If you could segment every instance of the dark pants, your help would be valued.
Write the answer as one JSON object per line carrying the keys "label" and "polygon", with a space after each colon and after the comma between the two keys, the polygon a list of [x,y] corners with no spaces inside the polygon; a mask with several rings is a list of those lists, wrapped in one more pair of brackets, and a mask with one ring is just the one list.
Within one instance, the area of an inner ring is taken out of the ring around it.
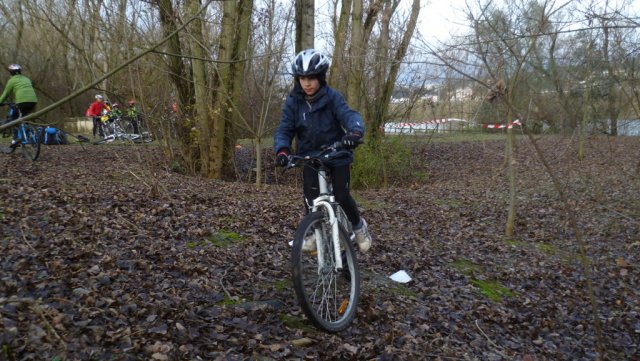
{"label": "dark pants", "polygon": [[[10,121],[16,120],[17,119],[21,117],[24,117],[31,113],[35,108],[37,103],[35,102],[25,102],[21,103],[17,103],[16,105],[19,110],[18,112],[14,112],[11,117]],[[18,139],[18,130],[15,126],[13,129],[13,135],[14,139]]]}
{"label": "dark pants", "polygon": [[[330,169],[332,187],[336,201],[340,204],[352,225],[357,226],[360,221],[360,214],[356,203],[350,194],[349,188],[350,178],[350,164],[345,166],[335,167]],[[310,166],[303,167],[303,188],[306,206],[308,211],[311,202],[319,195],[318,171]]]}
{"label": "dark pants", "polygon": [[103,130],[101,124],[101,117],[93,117],[93,130],[92,128],[93,137],[97,136],[96,135],[97,132],[101,138],[104,137]]}
{"label": "dark pants", "polygon": [[16,105],[20,111],[13,114],[12,115],[11,120],[15,120],[19,118],[19,117],[23,117],[29,114],[34,110],[37,103],[33,102],[26,102],[22,103],[17,103]]}

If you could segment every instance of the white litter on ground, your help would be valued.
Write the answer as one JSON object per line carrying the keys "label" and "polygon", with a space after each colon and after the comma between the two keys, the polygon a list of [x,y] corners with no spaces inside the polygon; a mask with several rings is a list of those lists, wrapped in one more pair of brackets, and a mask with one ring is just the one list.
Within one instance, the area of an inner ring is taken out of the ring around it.
{"label": "white litter on ground", "polygon": [[411,281],[412,279],[404,270],[400,270],[390,276],[390,278],[394,281],[401,283],[407,283]]}

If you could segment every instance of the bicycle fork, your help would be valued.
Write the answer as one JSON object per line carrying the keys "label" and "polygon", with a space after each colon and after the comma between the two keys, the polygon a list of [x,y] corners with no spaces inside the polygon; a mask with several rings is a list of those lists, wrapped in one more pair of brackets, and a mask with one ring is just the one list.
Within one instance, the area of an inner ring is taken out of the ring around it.
{"label": "bicycle fork", "polygon": [[[329,217],[329,223],[331,226],[331,232],[335,261],[335,272],[341,271],[343,267],[340,247],[339,226],[338,219],[331,203],[335,203],[335,198],[329,190],[329,185],[326,179],[326,172],[321,168],[318,173],[319,177],[319,190],[320,196],[314,200],[313,204],[312,211],[316,211],[320,208],[324,208],[327,216]],[[325,252],[325,248],[321,246],[321,242],[316,242],[318,253],[318,272],[321,273],[325,263]],[[315,233],[316,240],[323,240],[324,242],[322,231],[316,228]]]}
{"label": "bicycle fork", "polygon": [[[322,200],[316,203],[314,201],[313,211],[316,211],[320,208],[324,208],[329,219],[329,223],[331,226],[331,233],[332,239],[330,240],[333,244],[335,263],[335,271],[340,271],[343,266],[340,248],[339,227],[338,220],[331,204],[327,201]],[[319,266],[319,273],[322,270],[326,256],[325,253],[325,247],[322,247],[320,242],[317,242],[317,246]],[[321,229],[316,229],[315,234],[316,240],[321,240],[324,236]]]}

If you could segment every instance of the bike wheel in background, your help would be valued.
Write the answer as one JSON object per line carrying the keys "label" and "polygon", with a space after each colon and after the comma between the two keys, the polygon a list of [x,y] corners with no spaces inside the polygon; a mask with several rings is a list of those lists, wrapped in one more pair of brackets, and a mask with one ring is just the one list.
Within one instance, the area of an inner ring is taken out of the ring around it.
{"label": "bike wheel in background", "polygon": [[30,124],[24,124],[24,133],[25,140],[21,143],[21,147],[22,153],[24,157],[33,161],[37,160],[41,150],[41,145],[44,135],[44,127],[38,127],[34,125]]}
{"label": "bike wheel in background", "polygon": [[116,138],[112,135],[108,135],[110,136],[106,136],[93,142],[92,144],[97,145],[104,144],[108,142],[113,142],[115,139]]}
{"label": "bike wheel in background", "polygon": [[8,145],[6,146],[4,146],[0,147],[0,150],[5,154],[10,154],[14,152],[16,148],[17,147],[13,147]]}
{"label": "bike wheel in background", "polygon": [[144,143],[150,143],[154,141],[154,137],[153,136],[150,132],[144,131],[141,135],[141,141]]}
{"label": "bike wheel in background", "polygon": [[[342,249],[343,269],[338,273],[335,269],[335,255],[331,238],[331,227],[323,212],[314,212],[306,215],[295,233],[292,255],[292,273],[295,292],[301,307],[308,318],[317,326],[329,332],[338,332],[348,327],[355,317],[359,299],[360,285],[360,276],[355,251],[346,231],[340,230],[340,241]],[[316,244],[324,250],[325,258],[323,264],[319,264],[318,251],[306,251],[302,249],[303,241],[309,237],[316,237]],[[317,235],[322,235],[319,240]]]}

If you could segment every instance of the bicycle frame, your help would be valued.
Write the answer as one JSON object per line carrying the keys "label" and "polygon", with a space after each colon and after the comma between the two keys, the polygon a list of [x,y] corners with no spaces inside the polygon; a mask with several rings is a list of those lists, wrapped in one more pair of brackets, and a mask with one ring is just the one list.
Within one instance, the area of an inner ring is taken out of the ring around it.
{"label": "bicycle frame", "polygon": [[[333,206],[336,202],[332,191],[331,186],[327,180],[327,168],[319,161],[320,165],[318,169],[319,192],[319,196],[312,201],[311,212],[315,212],[324,209],[332,229],[331,233],[335,260],[335,271],[341,271],[343,267],[340,244],[339,231],[339,225],[343,224],[345,228],[349,233],[350,239],[353,233],[351,225],[339,204],[335,211]],[[326,257],[324,247],[317,246],[318,256],[318,264],[323,266]],[[306,157],[290,156],[290,162],[297,160],[309,161],[315,158]],[[322,239],[321,231],[316,229],[315,234],[316,239]],[[318,274],[322,271],[319,265]],[[336,145],[331,146],[335,150]]]}

